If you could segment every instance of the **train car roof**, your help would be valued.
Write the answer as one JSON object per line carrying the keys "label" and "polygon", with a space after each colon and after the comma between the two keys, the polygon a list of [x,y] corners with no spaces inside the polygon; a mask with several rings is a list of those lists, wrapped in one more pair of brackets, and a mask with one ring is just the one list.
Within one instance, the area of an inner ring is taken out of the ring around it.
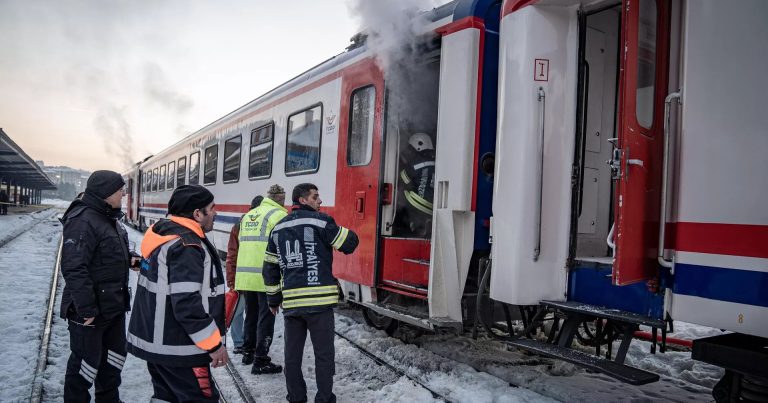
{"label": "train car roof", "polygon": [[[163,156],[174,147],[208,131],[256,105],[276,98],[304,83],[308,82],[349,61],[363,54],[368,50],[365,44],[366,34],[358,33],[350,39],[351,43],[345,51],[330,58],[312,67],[275,88],[252,100],[190,134],[154,155],[158,157]],[[445,4],[424,12],[420,15],[429,23],[447,23],[467,17],[485,17],[484,12],[495,0],[454,0]],[[140,164],[149,160],[152,156],[143,159]],[[438,27],[430,25],[430,29]]]}

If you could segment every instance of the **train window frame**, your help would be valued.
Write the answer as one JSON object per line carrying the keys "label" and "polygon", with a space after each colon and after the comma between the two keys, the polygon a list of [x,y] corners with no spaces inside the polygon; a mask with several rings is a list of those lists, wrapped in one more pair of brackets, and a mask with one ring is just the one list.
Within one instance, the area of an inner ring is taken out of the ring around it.
{"label": "train window frame", "polygon": [[[204,160],[203,165],[203,185],[209,186],[217,184],[218,167],[219,153],[219,145],[220,144],[216,143],[205,148],[203,156]],[[208,176],[206,174],[207,168],[209,164],[209,150],[216,148],[215,149],[215,153],[210,154],[215,156],[213,163],[212,181],[207,181]]]}
{"label": "train window frame", "polygon": [[[347,166],[352,167],[361,167],[370,165],[373,153],[373,140],[375,127],[376,105],[376,87],[372,83],[355,89],[351,93],[349,99],[349,115],[347,131],[347,137],[346,148],[347,146],[346,158]],[[367,132],[367,139],[365,148],[367,157],[364,163],[353,163],[351,160],[352,143],[354,118],[354,98],[356,94],[373,89],[370,114],[367,118],[369,124]]]}
{"label": "train window frame", "polygon": [[176,166],[175,161],[172,161],[167,163],[167,177],[166,188],[167,190],[171,190],[175,188],[176,170]]}
{"label": "train window frame", "polygon": [[[200,185],[200,150],[190,154],[188,169],[189,169],[188,179],[187,183],[191,185]],[[195,181],[196,182],[192,183],[192,163],[193,157],[195,157],[197,166],[195,174]]]}
{"label": "train window frame", "polygon": [[[251,130],[250,134],[249,145],[248,172],[248,177],[250,181],[269,179],[272,175],[273,170],[275,134],[275,126],[274,121],[270,121],[270,122],[255,128]],[[270,142],[269,149],[269,160],[267,165],[269,169],[268,175],[251,176],[251,163],[254,152],[254,147],[262,145]],[[262,129],[270,127],[271,129],[269,140],[258,141],[254,145],[253,136]]]}
{"label": "train window frame", "polygon": [[[187,184],[186,183],[187,158],[187,157],[183,156],[177,160],[176,183],[177,187]],[[183,160],[183,165],[182,163]]]}
{"label": "train window frame", "polygon": [[[653,125],[656,113],[656,97],[657,79],[656,74],[659,56],[658,48],[659,26],[659,8],[655,1],[639,2],[638,23],[636,35],[637,46],[635,80],[635,119],[642,128],[650,130]],[[642,49],[652,51],[651,58],[647,59],[643,57]],[[643,24],[642,17],[652,18],[650,24]],[[652,36],[651,41],[643,41],[644,37]],[[643,47],[643,44],[654,47]],[[641,84],[649,84],[642,87]]]}
{"label": "train window frame", "polygon": [[167,174],[166,171],[166,165],[164,164],[159,167],[159,172],[160,174],[158,182],[158,191],[165,191],[166,187]]}
{"label": "train window frame", "polygon": [[159,173],[158,174],[159,168],[157,167],[152,170],[153,174],[151,175],[153,176],[152,181],[152,192],[156,192],[158,191],[158,187]]}
{"label": "train window frame", "polygon": [[[318,102],[289,114],[286,120],[286,144],[284,158],[284,172],[286,177],[306,175],[316,173],[319,171],[321,164],[323,138],[323,130],[324,106],[322,102]],[[318,151],[317,165],[314,169],[288,172],[288,155],[290,143],[289,144],[290,128],[290,122],[291,118],[318,107],[320,108],[319,124]]]}
{"label": "train window frame", "polygon": [[139,189],[143,192],[146,192],[146,171],[141,171],[141,189]]}
{"label": "train window frame", "polygon": [[[239,182],[242,163],[242,151],[243,149],[242,134],[238,134],[238,135],[231,137],[225,141],[224,146],[224,153],[222,157],[222,182],[226,184],[235,183]],[[227,148],[235,138],[239,141],[238,149],[238,156],[236,169],[234,171],[236,177],[233,179],[226,180],[227,170]]]}

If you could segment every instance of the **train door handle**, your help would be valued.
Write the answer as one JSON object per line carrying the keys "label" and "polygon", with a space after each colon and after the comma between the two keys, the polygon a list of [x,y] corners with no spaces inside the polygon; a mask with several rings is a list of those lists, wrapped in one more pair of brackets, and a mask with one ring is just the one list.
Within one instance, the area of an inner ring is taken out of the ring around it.
{"label": "train door handle", "polygon": [[367,192],[362,191],[360,192],[356,192],[356,202],[355,206],[356,212],[359,218],[363,218],[364,214],[365,202],[365,193]]}

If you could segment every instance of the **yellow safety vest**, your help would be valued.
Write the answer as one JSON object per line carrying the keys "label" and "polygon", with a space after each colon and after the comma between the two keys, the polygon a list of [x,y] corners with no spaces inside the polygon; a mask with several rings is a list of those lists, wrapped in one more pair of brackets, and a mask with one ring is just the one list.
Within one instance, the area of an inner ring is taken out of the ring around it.
{"label": "yellow safety vest", "polygon": [[240,223],[238,258],[236,264],[235,289],[243,291],[257,291],[262,292],[266,291],[262,274],[262,269],[270,233],[276,224],[287,215],[287,210],[276,202],[268,198],[264,198],[261,205],[245,214]]}

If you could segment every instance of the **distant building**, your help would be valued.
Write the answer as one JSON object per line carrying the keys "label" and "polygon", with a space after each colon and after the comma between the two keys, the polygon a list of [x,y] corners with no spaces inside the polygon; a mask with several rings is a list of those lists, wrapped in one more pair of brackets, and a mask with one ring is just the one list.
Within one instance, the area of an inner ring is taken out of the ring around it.
{"label": "distant building", "polygon": [[58,191],[50,191],[44,192],[43,196],[49,198],[57,198],[67,200],[73,199],[79,193],[85,190],[87,180],[92,172],[73,168],[66,166],[45,166],[44,161],[36,161],[46,175],[48,175],[52,182],[57,185]]}

